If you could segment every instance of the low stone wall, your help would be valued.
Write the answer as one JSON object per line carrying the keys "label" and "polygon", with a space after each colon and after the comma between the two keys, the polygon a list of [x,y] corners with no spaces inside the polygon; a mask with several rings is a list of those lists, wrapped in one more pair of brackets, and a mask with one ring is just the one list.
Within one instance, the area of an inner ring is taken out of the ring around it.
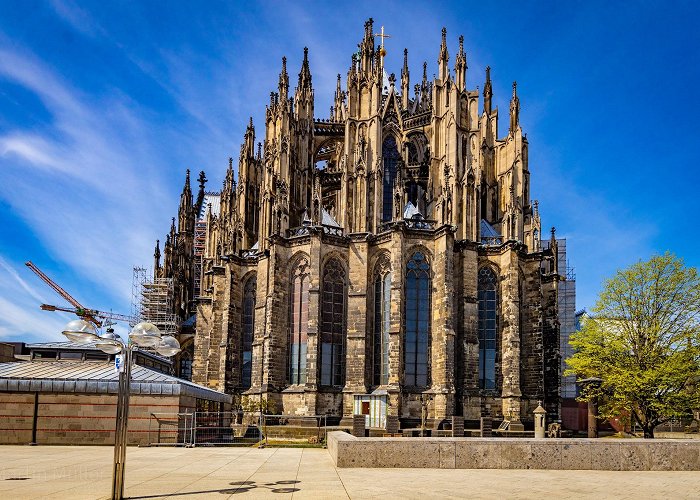
{"label": "low stone wall", "polygon": [[330,432],[328,438],[328,450],[337,467],[352,468],[433,468],[460,469],[544,469],[567,470],[615,470],[634,471],[657,470],[700,470],[700,440],[570,439],[486,438],[357,438],[343,432]]}

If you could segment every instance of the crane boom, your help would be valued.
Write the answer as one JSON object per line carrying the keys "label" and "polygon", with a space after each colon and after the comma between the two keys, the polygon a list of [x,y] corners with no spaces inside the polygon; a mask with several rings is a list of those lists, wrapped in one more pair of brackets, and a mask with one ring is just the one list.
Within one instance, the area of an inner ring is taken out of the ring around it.
{"label": "crane boom", "polygon": [[69,308],[46,304],[41,304],[40,309],[48,311],[61,311],[75,314],[80,317],[90,316],[99,318],[120,321],[130,323],[134,320],[132,317],[127,315],[116,313],[89,309],[73,308]]}
{"label": "crane boom", "polygon": [[80,303],[61,287],[51,279],[30,261],[29,261],[24,264],[28,267],[47,284],[63,298],[76,308],[85,309]]}
{"label": "crane boom", "polygon": [[[67,312],[72,312],[96,325],[98,328],[102,326],[102,322],[96,318],[93,313],[98,311],[89,310],[84,307],[74,298],[60,286],[52,280],[36,266],[30,261],[29,261],[24,264],[28,267],[41,279],[63,298],[76,308],[73,310],[67,310]],[[57,308],[53,310],[66,310],[64,309]]]}

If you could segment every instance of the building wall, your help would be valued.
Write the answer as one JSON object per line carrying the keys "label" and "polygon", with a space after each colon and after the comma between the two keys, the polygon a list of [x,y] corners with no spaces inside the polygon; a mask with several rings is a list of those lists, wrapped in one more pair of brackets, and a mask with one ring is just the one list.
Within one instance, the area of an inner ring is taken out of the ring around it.
{"label": "building wall", "polygon": [[[116,421],[116,395],[39,393],[36,417],[36,444],[79,445],[113,445]],[[128,445],[146,444],[159,438],[157,417],[167,423],[160,426],[160,439],[167,442],[177,436],[177,431],[171,421],[177,413],[194,412],[197,407],[197,399],[189,396],[132,395],[130,399],[128,430]],[[26,444],[32,442],[32,431],[35,414],[35,393],[6,392],[0,394],[0,444]]]}
{"label": "building wall", "polygon": [[[330,120],[314,118],[314,96],[307,50],[296,87],[291,93],[285,59],[265,114],[265,128],[256,153],[255,130],[251,119],[244,135],[236,183],[231,159],[220,195],[221,213],[207,215],[207,232],[202,259],[202,296],[198,298],[194,372],[195,382],[220,390],[273,399],[280,413],[310,415],[327,413],[346,418],[351,415],[355,395],[384,390],[388,395],[388,412],[408,422],[419,418],[426,403],[429,419],[437,426],[454,414],[476,419],[483,415],[527,421],[541,399],[551,419],[559,417],[560,343],[559,301],[560,279],[555,233],[543,249],[538,203],[531,198],[528,142],[519,122],[520,103],[514,82],[508,110],[508,134],[499,137],[498,110],[493,108],[490,69],[486,73],[481,112],[478,91],[466,89],[466,56],[462,39],[451,70],[446,35],[443,29],[436,77],[428,82],[426,67],[412,96],[407,52],[399,85],[393,77],[384,83],[384,60],[376,50],[370,19],[342,89],[339,78]],[[404,374],[405,308],[405,265],[412,251],[420,247],[430,261],[431,303],[428,387],[408,388]],[[342,387],[326,388],[320,385],[320,321],[323,265],[334,254],[347,270],[345,353],[345,382]],[[307,379],[304,385],[288,385],[290,270],[301,257],[308,259],[310,281],[308,302]],[[371,376],[372,318],[372,273],[377,257],[385,251],[392,268],[389,344],[389,383],[375,388]],[[497,271],[499,298],[495,390],[479,389],[478,272],[486,264]],[[252,387],[245,391],[240,387],[241,287],[250,272],[258,276],[253,348]],[[403,215],[416,202],[421,211],[416,220]],[[192,197],[186,181],[182,199]]]}

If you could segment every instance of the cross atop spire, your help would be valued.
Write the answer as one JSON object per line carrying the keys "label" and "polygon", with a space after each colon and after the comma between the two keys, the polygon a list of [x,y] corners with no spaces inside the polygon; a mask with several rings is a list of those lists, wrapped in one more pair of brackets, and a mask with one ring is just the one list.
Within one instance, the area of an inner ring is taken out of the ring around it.
{"label": "cross atop spire", "polygon": [[384,31],[384,26],[381,26],[381,30],[380,33],[376,33],[375,32],[374,37],[379,37],[381,38],[379,51],[380,59],[382,67],[383,67],[383,59],[386,54],[386,51],[384,47],[385,38],[390,38],[391,36],[392,35],[385,34]]}

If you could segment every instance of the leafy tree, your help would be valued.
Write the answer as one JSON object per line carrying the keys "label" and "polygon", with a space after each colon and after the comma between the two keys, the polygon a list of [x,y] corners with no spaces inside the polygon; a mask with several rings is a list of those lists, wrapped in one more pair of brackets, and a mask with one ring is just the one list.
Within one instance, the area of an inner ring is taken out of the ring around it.
{"label": "leafy tree", "polygon": [[672,418],[687,415],[694,409],[700,408],[700,278],[696,268],[685,266],[683,260],[668,253],[654,256],[647,262],[639,262],[624,270],[618,271],[612,279],[606,281],[592,314],[569,340],[576,351],[567,361],[569,368],[566,373],[576,375],[580,378],[601,378],[600,386],[591,384],[584,391],[581,400],[599,399],[599,416],[609,418],[627,415],[643,429],[645,438],[654,438],[654,428]]}

